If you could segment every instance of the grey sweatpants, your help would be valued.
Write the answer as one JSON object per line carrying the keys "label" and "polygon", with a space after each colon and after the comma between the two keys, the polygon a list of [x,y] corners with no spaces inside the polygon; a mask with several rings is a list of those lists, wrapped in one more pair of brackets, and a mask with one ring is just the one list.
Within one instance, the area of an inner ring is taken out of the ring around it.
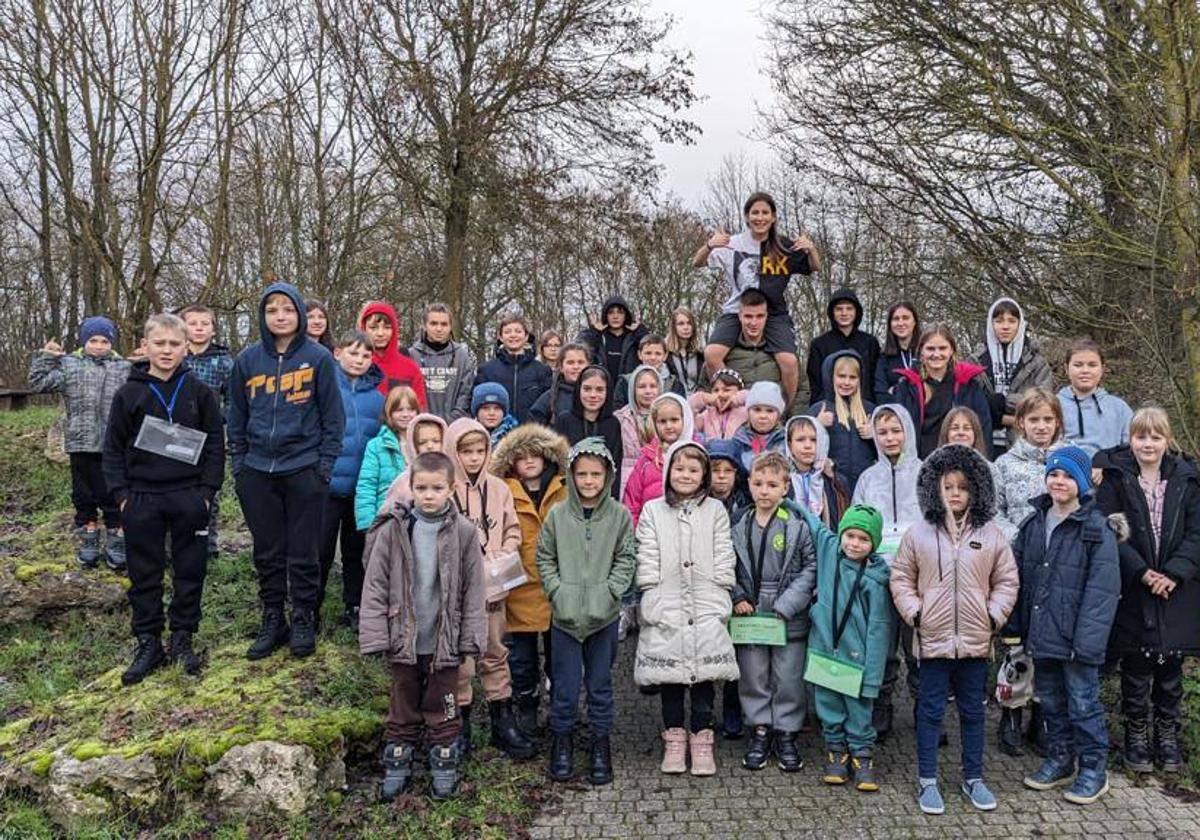
{"label": "grey sweatpants", "polygon": [[796,640],[782,646],[738,645],[736,651],[740,674],[739,693],[745,722],[751,726],[765,725],[782,732],[799,732],[806,713],[806,689],[802,678],[806,657],[807,640]]}

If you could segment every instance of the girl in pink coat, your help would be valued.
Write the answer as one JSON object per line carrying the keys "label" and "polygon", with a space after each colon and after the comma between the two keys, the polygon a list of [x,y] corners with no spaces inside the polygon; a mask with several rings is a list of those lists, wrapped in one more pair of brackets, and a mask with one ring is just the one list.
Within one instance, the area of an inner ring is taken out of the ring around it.
{"label": "girl in pink coat", "polygon": [[684,398],[674,393],[668,393],[657,397],[651,405],[650,414],[654,426],[656,439],[644,445],[626,484],[623,493],[623,503],[631,513],[635,529],[642,509],[646,503],[661,496],[665,455],[668,448],[678,440],[690,441],[694,439],[694,420],[692,412]]}

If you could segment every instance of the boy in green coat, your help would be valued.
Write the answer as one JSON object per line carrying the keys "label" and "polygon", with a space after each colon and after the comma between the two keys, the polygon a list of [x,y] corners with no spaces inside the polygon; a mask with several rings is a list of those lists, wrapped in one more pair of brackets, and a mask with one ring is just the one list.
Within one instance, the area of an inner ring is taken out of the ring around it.
{"label": "boy in green coat", "polygon": [[[865,505],[854,505],[843,515],[836,535],[805,509],[803,513],[816,542],[817,566],[817,596],[810,613],[809,655],[822,654],[863,667],[861,685],[854,696],[815,684],[816,709],[822,725],[828,758],[823,781],[831,785],[847,783],[852,763],[857,790],[868,792],[879,790],[872,759],[877,734],[871,724],[874,699],[878,695],[888,654],[892,617],[888,566],[881,555],[874,553],[881,541],[883,521],[878,509]],[[812,680],[806,668],[806,679]]]}

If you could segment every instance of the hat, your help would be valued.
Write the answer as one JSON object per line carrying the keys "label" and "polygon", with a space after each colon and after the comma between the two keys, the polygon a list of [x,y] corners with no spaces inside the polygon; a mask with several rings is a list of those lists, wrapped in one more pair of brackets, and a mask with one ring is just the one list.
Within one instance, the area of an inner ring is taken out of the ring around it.
{"label": "hat", "polygon": [[883,519],[879,511],[870,505],[858,504],[850,507],[841,518],[838,528],[839,538],[847,529],[854,529],[862,531],[868,535],[871,541],[872,552],[877,549],[882,540]]}
{"label": "hat", "polygon": [[481,407],[487,405],[499,405],[505,413],[509,413],[510,407],[510,398],[504,387],[498,383],[488,382],[476,385],[472,392],[471,409],[472,416],[476,415]]}
{"label": "hat", "polygon": [[748,390],[745,403],[747,410],[756,406],[764,406],[774,409],[782,416],[785,409],[784,399],[779,385],[773,382],[765,381],[760,381],[753,384],[752,387]]}
{"label": "hat", "polygon": [[79,327],[79,340],[81,345],[86,343],[92,338],[98,336],[108,339],[112,343],[116,344],[117,331],[113,321],[103,316],[92,316],[85,319]]}
{"label": "hat", "polygon": [[741,374],[736,370],[729,368],[721,368],[714,373],[711,380],[714,384],[718,381],[724,380],[729,384],[733,384],[740,390],[745,388],[744,380]]}
{"label": "hat", "polygon": [[1084,450],[1076,446],[1065,446],[1050,453],[1047,458],[1044,473],[1046,475],[1055,470],[1061,470],[1065,472],[1076,482],[1080,497],[1086,495],[1092,490],[1091,477],[1092,464],[1091,459]]}

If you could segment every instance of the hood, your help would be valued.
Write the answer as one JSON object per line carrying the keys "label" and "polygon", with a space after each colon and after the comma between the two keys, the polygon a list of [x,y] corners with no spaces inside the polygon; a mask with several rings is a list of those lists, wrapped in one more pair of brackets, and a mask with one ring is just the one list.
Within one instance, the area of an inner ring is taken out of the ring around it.
{"label": "hood", "polygon": [[[991,361],[995,364],[1006,358],[1012,363],[1019,361],[1024,353],[1026,337],[1027,323],[1023,309],[1015,299],[1008,297],[999,297],[989,308],[985,325],[985,341]],[[1002,303],[1012,304],[1018,311],[1019,324],[1016,334],[1005,352],[995,334],[993,320],[995,310]]]}
{"label": "hood", "polygon": [[349,388],[352,393],[365,392],[377,389],[383,379],[383,375],[378,365],[372,363],[366,372],[353,381],[339,364],[335,366],[339,381]]}
{"label": "hood", "polygon": [[694,428],[694,416],[692,411],[685,398],[673,392],[668,392],[657,397],[655,402],[668,399],[672,400],[680,406],[682,414],[683,424],[683,429],[677,443],[693,441],[695,435]]}
{"label": "hood", "polygon": [[527,423],[512,430],[502,439],[493,451],[488,468],[491,473],[501,478],[509,478],[514,469],[516,459],[531,454],[539,455],[560,474],[565,473],[569,448],[567,439],[553,430],[535,423]]}
{"label": "hood", "polygon": [[641,372],[648,371],[655,374],[658,378],[660,396],[663,391],[663,378],[661,372],[649,365],[639,364],[629,375],[626,382],[627,392],[627,396],[626,405],[633,406],[636,413],[635,390],[635,384]]}
{"label": "hood", "polygon": [[604,460],[608,466],[606,481],[598,503],[594,509],[593,516],[602,515],[609,505],[619,504],[612,498],[612,488],[617,472],[617,467],[612,456],[601,437],[589,437],[581,440],[570,449],[568,455],[567,485],[568,489],[568,503],[572,511],[577,517],[582,518],[582,506],[570,468],[578,457],[585,455],[595,456]]}
{"label": "hood", "polygon": [[488,472],[491,458],[491,435],[482,424],[472,418],[463,417],[457,419],[450,423],[445,432],[443,450],[455,465],[456,482],[460,482],[465,485],[469,484],[468,477],[460,464],[457,452],[457,444],[463,437],[472,432],[478,432],[482,434],[485,440],[485,459],[480,474],[480,478]]}
{"label": "hood", "polygon": [[303,346],[307,340],[307,316],[303,297],[297,288],[291,284],[283,282],[276,282],[269,285],[262,293],[259,304],[259,323],[261,343],[268,353],[276,356],[281,354],[277,353],[272,335],[268,329],[265,318],[265,309],[267,298],[274,294],[284,294],[293,302],[298,314],[298,331],[282,355],[287,356],[291,354],[298,348]]}
{"label": "hood", "polygon": [[371,301],[363,306],[358,319],[358,329],[363,330],[368,317],[377,314],[382,314],[388,319],[392,327],[392,337],[384,353],[398,352],[399,330],[398,318],[394,309],[391,305],[383,301]]}
{"label": "hood", "polygon": [[937,449],[924,461],[918,477],[917,488],[918,502],[926,521],[939,526],[945,522],[946,510],[941,496],[940,483],[943,476],[953,471],[961,471],[967,479],[970,496],[970,503],[967,513],[970,526],[977,529],[982,527],[995,516],[996,508],[994,481],[989,463],[973,448],[960,444],[948,444]]}
{"label": "hood", "polygon": [[510,355],[498,340],[495,345],[495,353],[494,358],[499,360],[508,365],[523,365],[536,360],[536,351],[533,346],[527,345],[520,355],[514,356]]}
{"label": "hood", "polygon": [[601,323],[602,327],[607,327],[606,318],[610,309],[618,307],[624,310],[626,318],[625,328],[627,331],[635,320],[634,313],[625,298],[619,294],[613,294],[606,298],[603,303],[601,310]]}
{"label": "hood", "polygon": [[613,415],[613,390],[614,386],[605,367],[598,365],[589,365],[581,371],[573,388],[572,407],[572,413],[582,420],[584,416],[581,398],[581,386],[584,375],[593,370],[599,371],[607,384],[608,397],[601,407],[596,423]]}
{"label": "hood", "polygon": [[719,459],[732,463],[736,469],[740,479],[744,473],[740,455],[740,449],[737,443],[731,439],[715,438],[706,443],[710,462]]}
{"label": "hood", "polygon": [[701,487],[701,492],[706,495],[711,491],[711,462],[708,454],[702,445],[693,441],[681,439],[669,447],[665,456],[662,474],[662,487],[664,496],[670,488],[669,476],[672,462],[678,453],[689,447],[696,449],[700,454],[704,463],[703,477]]}
{"label": "hood", "polygon": [[848,288],[840,288],[831,297],[827,306],[827,316],[832,330],[839,331],[839,330],[833,318],[833,310],[835,305],[840,302],[850,302],[856,307],[856,316],[853,325],[853,329],[857,330],[859,327],[863,318],[863,308],[855,292]]}
{"label": "hood", "polygon": [[[812,417],[805,415],[796,415],[789,419],[785,426],[785,440],[790,441],[791,434],[793,426],[797,424],[807,424],[815,430],[816,440],[816,454],[813,469],[819,470],[823,468],[829,452],[830,442],[828,434],[824,427]],[[787,457],[794,468],[796,465],[792,458],[789,444]]]}
{"label": "hood", "polygon": [[[405,432],[405,448],[406,453],[411,453],[413,458],[416,458],[415,439],[415,431],[418,424],[424,422],[431,422],[435,423],[441,427],[443,435],[443,444],[445,443],[447,424],[444,419],[436,415],[428,413],[418,413],[410,422],[408,427]],[[455,462],[457,461],[452,457]]]}
{"label": "hood", "polygon": [[[904,446],[899,463],[914,461],[918,460],[918,441],[913,420],[905,407],[894,402],[877,406],[870,416],[870,422],[873,430],[877,415],[882,411],[886,410],[892,412],[899,418],[903,428],[905,436]],[[879,443],[874,440],[878,462],[888,463],[889,459],[883,452]]]}
{"label": "hood", "polygon": [[[985,371],[984,367],[972,362],[956,361],[952,372],[955,394],[964,385]],[[896,370],[897,375],[911,383],[919,396],[923,397],[925,391],[924,381],[919,370],[908,368],[901,368]]]}
{"label": "hood", "polygon": [[863,366],[861,355],[853,350],[847,349],[833,352],[823,360],[821,368],[822,384],[822,390],[821,399],[833,402],[835,397],[833,378],[834,364],[842,357],[852,357],[858,364],[860,380],[860,394],[862,390]]}

